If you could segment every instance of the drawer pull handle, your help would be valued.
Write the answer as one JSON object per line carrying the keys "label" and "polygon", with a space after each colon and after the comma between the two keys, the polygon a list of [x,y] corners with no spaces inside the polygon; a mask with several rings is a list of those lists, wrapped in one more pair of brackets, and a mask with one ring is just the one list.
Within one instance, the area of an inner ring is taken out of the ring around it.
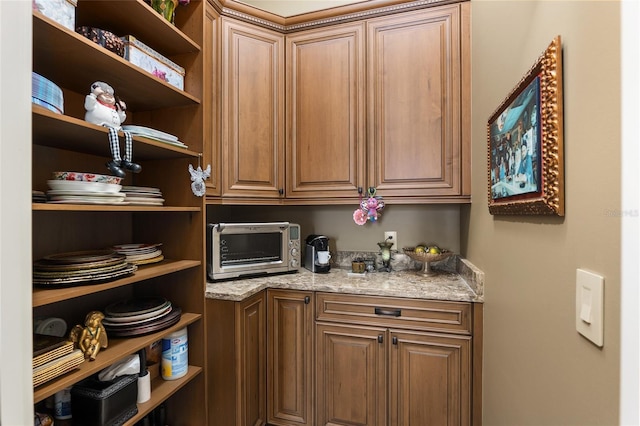
{"label": "drawer pull handle", "polygon": [[401,310],[399,309],[385,309],[377,307],[376,307],[374,311],[376,315],[382,315],[387,316],[400,317],[401,315]]}
{"label": "drawer pull handle", "polygon": [[305,296],[304,301],[305,304],[309,304],[310,302],[310,296]]}
{"label": "drawer pull handle", "polygon": [[378,343],[383,343],[383,336],[384,335],[380,334],[377,339],[378,341]]}
{"label": "drawer pull handle", "polygon": [[393,336],[392,339],[392,343],[393,345],[397,345],[398,343],[398,338],[395,336]]}

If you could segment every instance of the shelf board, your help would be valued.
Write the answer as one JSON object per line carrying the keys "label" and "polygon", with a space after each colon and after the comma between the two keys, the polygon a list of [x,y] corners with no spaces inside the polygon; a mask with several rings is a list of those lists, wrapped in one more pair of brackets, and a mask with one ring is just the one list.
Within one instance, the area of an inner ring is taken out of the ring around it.
{"label": "shelf board", "polygon": [[[43,107],[32,104],[32,135],[34,144],[69,150],[107,157],[111,156],[108,141],[108,129],[70,116],[55,113]],[[154,159],[166,159],[192,157],[198,157],[199,153],[183,148],[141,137],[134,136],[136,158],[141,160]],[[123,132],[119,132],[120,137],[124,138]]]}
{"label": "shelf board", "polygon": [[108,343],[108,347],[100,351],[94,361],[85,361],[76,369],[57,378],[43,384],[34,389],[34,403],[41,401],[48,397],[65,388],[71,386],[79,381],[92,375],[113,364],[125,356],[132,354],[158,340],[174,331],[179,330],[196,321],[200,320],[203,315],[194,313],[183,313],[179,322],[168,328],[155,333],[137,337],[127,338],[109,339]]}
{"label": "shelf board", "polygon": [[126,102],[127,108],[133,111],[146,111],[174,107],[200,104],[200,99],[165,82],[97,44],[51,20],[35,10],[33,16],[33,70],[59,86],[81,94],[88,94],[92,83],[98,80],[104,81],[114,87],[117,95]]}
{"label": "shelf board", "polygon": [[198,212],[202,209],[199,207],[183,207],[161,206],[146,206],[124,205],[120,206],[116,205],[106,205],[98,204],[94,205],[84,204],[67,204],[45,203],[33,203],[32,206],[33,211],[55,211],[59,212],[66,211],[107,212]]}
{"label": "shelf board", "polygon": [[148,414],[154,409],[203,371],[202,367],[189,366],[185,376],[176,380],[166,381],[159,376],[151,382],[151,397],[149,401],[137,405],[138,409],[138,413],[133,417],[124,423],[124,426],[131,426]]}
{"label": "shelf board", "polygon": [[197,260],[164,260],[157,264],[140,266],[134,274],[121,279],[105,283],[97,284],[82,285],[60,288],[50,288],[34,287],[32,294],[32,303],[33,307],[38,307],[112,289],[138,282],[184,270],[200,266],[201,262]]}
{"label": "shelf board", "polygon": [[[105,0],[101,1],[95,0],[86,1],[81,0],[76,11],[76,26],[89,26],[108,30],[119,36],[133,35],[151,48],[167,56],[185,53],[197,52],[201,50],[199,45],[141,0],[131,0],[121,1]],[[176,9],[176,13],[185,12],[182,7]],[[131,28],[136,28],[136,33],[131,35]],[[145,25],[140,25],[140,21],[144,21]]]}

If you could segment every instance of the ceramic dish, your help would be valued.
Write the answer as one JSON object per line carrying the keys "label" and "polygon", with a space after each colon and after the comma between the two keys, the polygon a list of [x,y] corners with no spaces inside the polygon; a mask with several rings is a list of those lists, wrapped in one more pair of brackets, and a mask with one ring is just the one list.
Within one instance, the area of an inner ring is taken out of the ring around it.
{"label": "ceramic dish", "polygon": [[142,126],[132,125],[123,125],[122,129],[141,136],[149,137],[153,137],[164,140],[178,142],[178,137],[174,135],[167,133],[163,132],[159,130]]}
{"label": "ceramic dish", "polygon": [[161,261],[165,259],[163,255],[159,255],[159,256],[144,260],[138,260],[130,261],[128,262],[137,265],[143,265],[161,262]]}
{"label": "ceramic dish", "polygon": [[126,201],[132,205],[139,205],[144,206],[142,205],[153,206],[163,206],[164,204],[164,200],[162,199],[135,199],[131,200]]}
{"label": "ceramic dish", "polygon": [[142,192],[157,193],[161,193],[160,189],[158,188],[152,187],[132,186],[123,186],[122,189],[125,192]]}
{"label": "ceramic dish", "polygon": [[115,272],[122,270],[128,267],[128,265],[125,261],[120,264],[109,266],[89,269],[79,270],[55,271],[33,271],[33,277],[40,278],[64,278],[81,277],[86,276],[90,277],[96,274]]}
{"label": "ceramic dish", "polygon": [[55,200],[51,201],[48,201],[48,203],[53,204],[76,204],[99,205],[119,205],[117,206],[125,205],[129,205],[130,203],[123,201],[119,202],[99,200]]}
{"label": "ceramic dish", "polygon": [[139,325],[148,324],[154,321],[157,321],[168,315],[173,311],[173,307],[170,305],[158,312],[152,316],[148,316],[145,318],[132,320],[122,321],[122,319],[116,317],[113,322],[109,317],[103,319],[103,325],[116,328],[119,327],[129,327],[133,325]]}
{"label": "ceramic dish", "polygon": [[113,246],[113,250],[123,254],[134,253],[149,252],[155,250],[162,245],[162,243],[148,244],[138,244],[132,243],[134,244],[125,244],[117,245]]}
{"label": "ceramic dish", "polygon": [[104,249],[102,250],[87,250],[52,254],[43,257],[42,259],[50,262],[54,262],[62,264],[73,264],[89,262],[95,262],[109,260],[114,258],[122,257],[110,249]]}
{"label": "ceramic dish", "polygon": [[66,202],[87,203],[91,203],[110,204],[114,203],[117,204],[125,201],[125,197],[109,196],[79,196],[59,195],[55,195],[50,197],[50,202],[58,202],[62,201]]}
{"label": "ceramic dish", "polygon": [[52,173],[53,180],[75,181],[94,182],[104,183],[111,184],[121,184],[122,178],[115,176],[98,174],[86,172],[64,171],[57,171]]}
{"label": "ceramic dish", "polygon": [[47,193],[50,196],[72,196],[95,197],[112,197],[125,198],[126,194],[122,192],[118,192],[114,193],[106,192],[83,191],[81,190],[48,190]]}
{"label": "ceramic dish", "polygon": [[[124,317],[135,316],[143,314],[150,313],[166,308],[170,303],[168,300],[162,297],[147,297],[145,298],[139,298],[124,300],[108,305],[104,310],[105,316],[109,317]],[[113,322],[113,318],[109,319]]]}
{"label": "ceramic dish", "polygon": [[132,255],[127,255],[126,259],[127,259],[128,262],[132,262],[145,260],[157,257],[163,253],[159,250],[156,250],[156,251],[148,253]]}
{"label": "ceramic dish", "polygon": [[113,193],[118,193],[122,188],[122,186],[118,184],[96,182],[61,180],[48,180],[47,183],[52,190],[69,190],[90,192]]}
{"label": "ceramic dish", "polygon": [[90,284],[111,281],[124,276],[132,274],[137,270],[137,266],[129,264],[128,267],[119,271],[101,274],[89,275],[84,277],[48,278],[38,279],[40,278],[33,278],[33,284],[37,286],[67,286],[81,284]]}
{"label": "ceramic dish", "polygon": [[181,315],[181,308],[174,308],[170,314],[162,318],[158,321],[145,326],[138,326],[122,330],[110,328],[107,329],[109,336],[114,337],[130,337],[142,335],[165,329],[179,322]]}

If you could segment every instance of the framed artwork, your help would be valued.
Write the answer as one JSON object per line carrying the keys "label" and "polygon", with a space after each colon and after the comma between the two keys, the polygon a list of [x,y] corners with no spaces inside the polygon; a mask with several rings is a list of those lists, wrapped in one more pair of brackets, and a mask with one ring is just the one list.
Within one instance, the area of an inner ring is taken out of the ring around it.
{"label": "framed artwork", "polygon": [[561,38],[557,36],[488,120],[487,129],[488,155],[488,194],[489,210],[491,214],[532,215],[553,215],[564,216],[563,116],[562,65]]}

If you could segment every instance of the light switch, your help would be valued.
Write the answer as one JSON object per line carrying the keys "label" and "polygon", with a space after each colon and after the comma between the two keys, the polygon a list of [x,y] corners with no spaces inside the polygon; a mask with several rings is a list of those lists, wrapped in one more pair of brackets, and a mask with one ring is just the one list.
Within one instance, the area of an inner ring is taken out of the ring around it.
{"label": "light switch", "polygon": [[590,340],[599,347],[603,347],[603,309],[604,277],[582,269],[577,269],[576,276],[576,328],[578,332]]}

